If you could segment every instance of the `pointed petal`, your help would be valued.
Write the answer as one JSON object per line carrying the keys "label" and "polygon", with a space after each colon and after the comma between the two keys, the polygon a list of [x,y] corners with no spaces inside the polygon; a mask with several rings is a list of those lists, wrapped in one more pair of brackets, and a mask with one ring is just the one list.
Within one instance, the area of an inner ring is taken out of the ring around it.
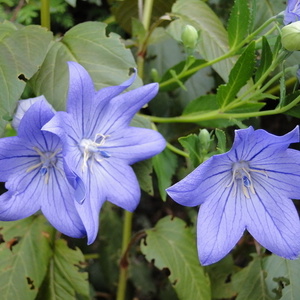
{"label": "pointed petal", "polygon": [[[59,139],[51,134],[46,132],[42,132],[41,129],[54,115],[52,109],[48,103],[42,100],[40,100],[32,104],[23,117],[20,123],[18,130],[18,137],[22,138],[27,143],[37,147],[42,150],[43,149],[46,151],[57,146],[59,142]],[[48,144],[50,140],[51,144]]]}
{"label": "pointed petal", "polygon": [[239,198],[240,193],[234,193],[233,188],[231,187],[226,189],[216,186],[216,190],[213,197],[200,206],[197,225],[197,242],[199,258],[202,265],[208,265],[217,262],[230,252],[230,250],[234,247],[241,237],[245,229],[245,223],[243,219],[242,208],[242,203],[240,197]]}
{"label": "pointed petal", "polygon": [[170,187],[166,189],[166,191],[170,197],[178,203],[182,205],[189,206],[195,206],[214,198],[216,190],[219,186],[225,190],[226,190],[231,180],[232,175],[231,172],[231,162],[228,160],[226,152],[225,154],[217,155],[212,157],[203,163],[192,172],[183,179],[177,183]]}
{"label": "pointed petal", "polygon": [[84,225],[87,235],[88,241],[88,245],[94,242],[98,234],[100,209],[105,201],[104,191],[100,187],[99,181],[103,180],[98,172],[93,173],[89,172],[85,172],[83,179],[86,189],[86,197],[84,201],[80,204],[76,201],[75,205],[78,213]]}
{"label": "pointed petal", "polygon": [[27,143],[18,137],[8,137],[0,139],[0,181],[4,182],[8,180],[9,176],[15,173],[22,171],[25,173],[27,169],[39,163],[40,159],[38,154],[33,150],[31,146],[26,144]]}
{"label": "pointed petal", "polygon": [[103,148],[105,150],[113,157],[120,159],[129,164],[149,158],[161,152],[165,147],[166,143],[163,137],[157,132],[153,130],[142,128],[129,127],[128,129],[122,130],[115,132],[112,136],[108,138],[106,143]]}
{"label": "pointed petal", "polygon": [[251,164],[251,168],[261,170],[263,170],[263,173],[258,173],[252,172],[254,177],[257,181],[261,183],[266,181],[275,190],[282,195],[292,199],[300,199],[300,152],[292,149],[288,149],[283,152],[275,153],[267,158],[263,160],[256,160]]}
{"label": "pointed petal", "polygon": [[229,155],[233,161],[255,161],[267,159],[270,156],[287,149],[291,143],[299,142],[299,127],[297,126],[294,130],[282,136],[277,136],[269,133],[264,130],[259,129],[254,131],[252,127],[247,128],[249,129],[236,130],[234,143],[231,150],[229,151]]}
{"label": "pointed petal", "polygon": [[75,196],[75,190],[70,186],[64,173],[62,169],[62,163],[57,164],[56,168],[52,168],[49,172],[49,178],[46,184],[45,183],[41,185],[42,192],[40,202],[41,200],[41,209],[45,216],[52,225],[58,230],[64,234],[68,236],[78,238],[86,236],[86,231],[76,209],[74,200]]}
{"label": "pointed petal", "polygon": [[95,172],[101,174],[101,179],[97,182],[101,185],[101,189],[105,192],[106,200],[122,208],[132,212],[136,207],[140,201],[140,197],[141,191],[135,174],[132,168],[121,161],[114,160],[113,163],[108,159],[97,165],[97,168],[95,168]]}
{"label": "pointed petal", "polygon": [[256,194],[251,194],[251,199],[246,199],[249,201],[245,201],[245,218],[247,229],[254,238],[264,247],[270,251],[278,255],[288,259],[294,259],[298,257],[300,253],[300,242],[299,238],[300,234],[300,223],[298,214],[292,201],[282,196],[274,190],[272,185],[271,187],[266,180],[261,183],[256,181],[255,184]]}
{"label": "pointed petal", "polygon": [[67,105],[67,112],[72,115],[77,125],[76,128],[80,130],[79,135],[84,136],[88,130],[87,129],[90,125],[90,117],[93,110],[93,101],[96,93],[92,79],[86,70],[79,64],[75,62],[68,62],[69,72],[69,87]]}
{"label": "pointed petal", "polygon": [[97,110],[97,117],[94,121],[97,125],[94,130],[96,130],[92,133],[93,137],[96,133],[100,133],[106,135],[112,134],[112,133],[128,126],[131,120],[136,113],[147,103],[155,97],[158,91],[158,83],[153,83],[138,88],[122,94],[112,99],[104,108],[101,112],[101,115]]}

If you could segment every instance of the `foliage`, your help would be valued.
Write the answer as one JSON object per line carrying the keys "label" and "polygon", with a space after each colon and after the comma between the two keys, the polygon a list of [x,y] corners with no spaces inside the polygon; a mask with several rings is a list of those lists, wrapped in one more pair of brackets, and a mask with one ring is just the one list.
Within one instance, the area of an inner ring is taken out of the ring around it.
{"label": "foliage", "polygon": [[[205,267],[199,263],[196,244],[197,217],[195,209],[179,206],[167,196],[165,189],[178,181],[212,156],[226,152],[232,145],[233,130],[253,126],[280,135],[289,131],[299,123],[300,111],[299,74],[297,78],[299,53],[287,51],[281,45],[282,11],[286,8],[282,1],[255,0],[215,1],[185,0],[151,1],[77,0],[30,1],[0,0],[0,136],[5,137],[16,134],[11,125],[18,100],[43,95],[57,111],[65,110],[69,79],[67,61],[77,61],[90,73],[97,89],[120,84],[127,79],[132,68],[137,68],[139,77],[130,90],[151,82],[158,82],[160,88],[157,96],[134,117],[131,126],[158,130],[167,141],[167,148],[154,158],[137,163],[133,167],[142,190],[141,202],[133,214],[133,221],[128,221],[128,214],[109,203],[105,203],[100,214],[100,229],[97,240],[87,247],[86,239],[73,239],[62,235],[53,228],[42,215],[36,215],[20,220],[0,223],[0,299],[40,300],[111,299],[205,300],[216,299],[254,300],[261,299],[299,299],[299,260],[287,260],[265,251],[246,232],[230,254],[215,264]],[[193,41],[194,49],[188,49],[181,39],[186,25],[193,26],[199,37]],[[43,1],[50,5],[51,28],[44,28],[39,25]]]}

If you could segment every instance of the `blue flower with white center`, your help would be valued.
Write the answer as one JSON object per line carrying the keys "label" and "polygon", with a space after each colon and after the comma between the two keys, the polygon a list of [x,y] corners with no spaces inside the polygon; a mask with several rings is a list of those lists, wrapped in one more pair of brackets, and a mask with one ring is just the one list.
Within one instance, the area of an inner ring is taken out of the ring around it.
{"label": "blue flower with white center", "polygon": [[148,129],[131,127],[130,123],[135,114],[158,93],[158,84],[149,84],[127,92],[121,93],[134,82],[135,76],[118,86],[112,86],[96,91],[92,80],[89,74],[79,63],[69,62],[69,88],[67,106],[67,112],[58,112],[55,116],[43,129],[57,134],[63,140],[65,161],[71,170],[80,176],[85,184],[86,194],[84,201],[76,203],[76,207],[86,229],[89,244],[93,242],[97,236],[100,210],[103,203],[107,200],[129,211],[134,211],[140,199],[140,188],[135,174],[130,165],[134,163],[151,157],[162,151],[165,146],[165,140],[158,132]]}
{"label": "blue flower with white center", "polygon": [[235,139],[231,150],[226,153],[213,156],[202,164],[181,181],[167,189],[167,193],[178,203],[187,206],[195,206],[201,204],[198,216],[197,227],[197,245],[200,262],[205,266],[216,262],[223,258],[235,245],[246,230],[264,247],[276,254],[288,259],[296,259],[300,253],[300,224],[298,214],[291,199],[300,199],[300,152],[287,147],[292,143],[299,142],[299,131],[298,127],[284,136],[277,136],[270,134],[263,130],[254,130],[251,127],[235,131]]}
{"label": "blue flower with white center", "polygon": [[288,0],[287,6],[285,11],[284,12],[284,18],[283,23],[286,25],[300,20],[300,0]]}
{"label": "blue flower with white center", "polygon": [[[50,105],[46,102],[45,98],[41,96],[35,101],[24,103],[23,112],[18,115],[18,136],[12,137],[8,137],[0,139],[0,181],[6,182],[5,187],[9,190],[0,196],[0,220],[5,221],[18,220],[29,216],[41,210],[50,223],[61,232],[72,237],[82,237],[86,235],[84,226],[74,204],[75,190],[70,184],[65,173],[67,171],[68,177],[73,178],[76,182],[76,176],[69,170],[64,167],[62,152],[62,145],[59,138],[55,135],[49,132],[42,131],[41,128],[55,115]],[[83,197],[82,192],[80,196],[79,188],[77,192],[77,197]]]}

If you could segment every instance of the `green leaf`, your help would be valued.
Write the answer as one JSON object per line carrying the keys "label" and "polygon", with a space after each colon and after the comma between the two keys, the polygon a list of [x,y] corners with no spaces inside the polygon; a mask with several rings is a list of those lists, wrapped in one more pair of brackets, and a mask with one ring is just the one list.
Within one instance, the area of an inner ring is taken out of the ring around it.
{"label": "green leaf", "polygon": [[[186,64],[186,61],[183,61],[168,69],[162,77],[160,81],[160,83],[162,83],[174,77],[174,76],[171,74],[175,72],[176,75],[180,74],[184,68]],[[160,88],[160,91],[171,91],[181,86],[178,82],[174,82],[173,84],[170,84],[164,87]],[[195,67],[197,67],[202,64],[206,62],[204,61],[206,60],[198,59],[191,64],[187,70],[192,69]],[[187,80],[194,74],[197,72],[189,72],[188,74],[180,79],[180,82],[183,83]]]}
{"label": "green leaf", "polygon": [[235,0],[234,4],[231,11],[230,17],[228,23],[228,37],[230,48],[234,48],[243,41],[248,32],[249,26],[251,20],[250,11],[247,0]]}
{"label": "green leaf", "polygon": [[177,156],[167,148],[165,150],[152,158],[152,161],[154,169],[158,179],[158,186],[160,194],[161,197],[163,201],[166,201],[166,193],[165,189],[170,186],[172,181],[172,177],[175,173],[177,165]]}
{"label": "green leaf", "polygon": [[299,283],[300,273],[300,260],[289,260],[279,257],[275,255],[271,255],[265,259],[265,263],[264,265],[267,273],[266,282],[270,292],[274,296],[276,296],[276,299],[287,300],[298,299],[300,294],[300,287]]}
{"label": "green leaf", "polygon": [[34,25],[23,27],[19,30],[10,23],[5,22],[0,24],[0,72],[1,76],[0,85],[0,136],[2,135],[5,126],[7,122],[4,120],[4,116],[11,118],[15,109],[17,102],[20,98],[26,84],[26,81],[32,77],[42,63],[47,52],[48,46],[52,38],[52,34],[45,29]]}
{"label": "green leaf", "polygon": [[35,299],[43,280],[46,275],[47,269],[52,252],[51,244],[54,234],[54,230],[42,215],[30,217],[19,221],[9,222],[0,222],[1,231],[0,260],[1,269],[0,270],[0,291],[1,299],[6,300],[14,299],[15,300],[31,300]]}
{"label": "green leaf", "polygon": [[83,271],[84,261],[84,257],[80,250],[77,248],[73,250],[69,248],[66,241],[61,239],[55,241],[53,256],[50,263],[47,276],[39,292],[37,300],[76,300],[76,294],[83,296],[83,299],[89,300],[89,285],[87,279],[87,272]]}
{"label": "green leaf", "polygon": [[231,299],[236,295],[236,291],[233,287],[232,283],[229,279],[235,272],[235,267],[234,262],[231,255],[227,255],[224,259],[220,260],[218,263],[207,266],[206,269],[209,275],[211,283],[212,299]]}
{"label": "green leaf", "polygon": [[259,66],[257,69],[255,76],[255,81],[258,81],[261,77],[266,71],[270,66],[272,64],[273,56],[270,46],[267,39],[263,36],[262,39],[262,47],[261,58]]}
{"label": "green leaf", "polygon": [[267,274],[263,267],[263,263],[261,257],[255,257],[249,264],[249,265],[237,273],[232,277],[232,283],[234,288],[238,293],[236,300],[269,300],[273,299],[269,294],[265,280]]}
{"label": "green leaf", "polygon": [[252,76],[255,64],[255,42],[251,42],[248,46],[244,51],[232,69],[230,73],[228,83],[224,85],[219,86],[217,93],[217,97],[220,107],[225,107],[229,103],[235,99],[235,97],[239,91],[247,82],[250,78]]}
{"label": "green leaf", "polygon": [[217,128],[215,130],[215,134],[217,138],[217,151],[220,153],[225,153],[227,151],[226,144],[226,136],[224,131]]}
{"label": "green leaf", "polygon": [[204,95],[197,98],[190,102],[185,108],[183,112],[183,115],[185,115],[197,113],[202,112],[215,110],[219,108],[219,107],[216,96],[215,94],[210,94],[208,95]]}
{"label": "green leaf", "polygon": [[[60,41],[53,42],[51,47],[40,70],[30,84],[37,96],[43,94],[56,110],[65,110],[66,97],[68,88],[68,74],[67,61],[75,61],[83,65],[92,77],[97,90],[106,86],[118,85],[129,78],[129,69],[136,66],[132,53],[123,45],[118,35],[111,33],[108,37],[106,34],[106,24],[98,22],[86,22],[78,25],[69,30]],[[132,88],[142,84],[138,78]]]}
{"label": "green leaf", "polygon": [[199,164],[203,162],[203,158],[200,152],[201,151],[200,146],[201,148],[200,143],[199,136],[195,134],[190,134],[190,135],[183,137],[179,138],[178,140],[183,147],[189,152],[189,157],[191,161],[194,168],[196,168]]}
{"label": "green leaf", "polygon": [[161,270],[167,268],[170,272],[169,279],[177,293],[179,299],[184,300],[211,300],[210,289],[210,285],[208,277],[204,272],[203,268],[199,263],[194,236],[189,227],[187,227],[184,221],[178,218],[171,218],[168,216],[159,221],[153,229],[146,230],[147,235],[145,243],[141,242],[141,250],[149,262],[154,261],[155,266]]}
{"label": "green leaf", "polygon": [[[172,6],[172,12],[178,18],[170,24],[167,31],[179,42],[181,39],[181,34],[184,26],[188,24],[194,26],[200,33],[200,40],[195,50],[207,61],[213,60],[225,54],[229,51],[228,34],[219,18],[204,1],[194,0],[179,0]],[[226,83],[228,80],[228,76],[237,58],[231,57],[231,58],[218,62],[212,66],[214,69],[222,78]]]}

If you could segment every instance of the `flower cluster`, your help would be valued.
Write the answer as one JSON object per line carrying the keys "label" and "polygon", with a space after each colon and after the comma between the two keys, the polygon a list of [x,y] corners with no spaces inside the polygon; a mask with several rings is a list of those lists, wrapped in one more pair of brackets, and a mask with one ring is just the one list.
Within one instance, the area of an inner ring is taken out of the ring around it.
{"label": "flower cluster", "polygon": [[197,229],[197,242],[199,258],[203,265],[212,264],[223,258],[235,245],[246,230],[264,247],[276,254],[285,258],[294,259],[300,255],[300,223],[297,211],[291,199],[300,199],[300,152],[287,147],[292,143],[299,142],[299,127],[284,136],[272,135],[263,130],[254,130],[251,126],[247,129],[236,130],[235,140],[231,150],[226,153],[213,156],[202,164],[184,179],[167,189],[167,193],[178,203],[188,206],[195,206],[201,204],[198,216]]}
{"label": "flower cluster", "polygon": [[121,85],[108,87],[95,92],[93,81],[85,69],[79,63],[69,62],[69,88],[66,112],[55,112],[43,96],[21,101],[12,125],[17,129],[18,135],[0,139],[0,180],[6,183],[7,192],[0,196],[0,220],[15,220],[27,217],[41,210],[51,224],[64,234],[73,237],[87,236],[89,245],[95,240],[98,231],[99,215],[102,204],[107,200],[131,212],[136,208],[140,198],[140,190],[137,179],[130,165],[138,161],[152,157],[164,149],[165,141],[159,133],[150,129],[131,127],[130,122],[135,114],[140,109],[155,96],[158,90],[158,84],[149,84],[125,93],[121,93],[135,81],[135,75]]}

